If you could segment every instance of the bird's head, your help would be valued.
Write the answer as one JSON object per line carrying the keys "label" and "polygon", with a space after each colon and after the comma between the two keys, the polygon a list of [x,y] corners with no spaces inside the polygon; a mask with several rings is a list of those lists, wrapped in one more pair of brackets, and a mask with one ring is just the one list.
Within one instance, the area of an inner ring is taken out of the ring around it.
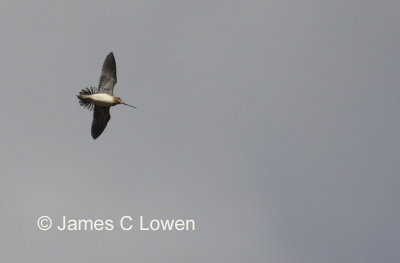
{"label": "bird's head", "polygon": [[136,107],[128,104],[124,102],[121,98],[117,97],[116,98],[117,104],[123,104],[129,106],[133,108],[137,108]]}

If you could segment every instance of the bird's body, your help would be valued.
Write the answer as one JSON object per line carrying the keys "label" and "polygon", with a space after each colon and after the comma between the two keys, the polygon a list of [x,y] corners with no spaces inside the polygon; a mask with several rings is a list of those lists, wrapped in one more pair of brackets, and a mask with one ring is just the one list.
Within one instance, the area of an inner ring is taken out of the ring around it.
{"label": "bird's body", "polygon": [[80,96],[84,99],[90,100],[91,102],[92,103],[98,106],[103,107],[109,107],[118,104],[116,97],[108,94],[102,93],[95,93],[97,94],[85,95]]}
{"label": "bird's body", "polygon": [[116,70],[116,65],[114,56],[112,51],[106,58],[103,65],[98,89],[94,88],[94,87],[83,89],[77,97],[78,97],[80,105],[90,110],[94,109],[92,126],[91,129],[91,133],[94,140],[101,135],[107,125],[108,122],[111,118],[109,111],[110,107],[119,104],[123,104],[135,108],[137,108],[126,103],[121,99],[113,95],[113,90],[115,85],[117,81]]}

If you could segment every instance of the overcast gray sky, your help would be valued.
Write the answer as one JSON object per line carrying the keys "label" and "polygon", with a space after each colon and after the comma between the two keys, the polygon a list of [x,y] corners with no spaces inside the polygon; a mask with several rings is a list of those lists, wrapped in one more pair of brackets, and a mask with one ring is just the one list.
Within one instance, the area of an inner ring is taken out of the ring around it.
{"label": "overcast gray sky", "polygon": [[[0,11],[1,37],[0,46],[1,104],[2,119],[0,145],[1,168],[0,185],[0,262],[319,262],[400,262],[400,256],[400,150],[399,135],[400,1],[277,1],[75,1],[3,1]],[[77,219],[117,219],[123,216],[172,219],[191,218],[197,222],[195,232],[92,231],[64,232],[53,229],[45,232],[39,230],[35,221],[42,215],[50,216],[55,224],[60,223],[63,215]],[[111,120],[103,134],[95,142],[89,133],[93,114],[79,106],[76,95],[83,87],[97,85],[103,60],[110,51],[114,52],[117,64],[118,80],[114,93],[138,109],[115,105],[111,110]]]}

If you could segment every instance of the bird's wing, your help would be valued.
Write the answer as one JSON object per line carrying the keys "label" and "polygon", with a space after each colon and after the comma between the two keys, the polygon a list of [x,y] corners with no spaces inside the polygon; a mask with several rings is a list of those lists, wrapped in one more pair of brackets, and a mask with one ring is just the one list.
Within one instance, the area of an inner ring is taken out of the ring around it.
{"label": "bird's wing", "polygon": [[110,113],[109,111],[110,107],[101,107],[96,105],[94,108],[93,119],[92,123],[91,132],[93,139],[95,139],[99,137],[102,133],[106,127],[108,122],[111,118]]}
{"label": "bird's wing", "polygon": [[104,93],[108,94],[113,95],[113,91],[114,87],[117,82],[116,68],[116,64],[114,56],[112,52],[107,55],[107,56],[103,64],[102,71],[100,78],[99,85],[99,93]]}

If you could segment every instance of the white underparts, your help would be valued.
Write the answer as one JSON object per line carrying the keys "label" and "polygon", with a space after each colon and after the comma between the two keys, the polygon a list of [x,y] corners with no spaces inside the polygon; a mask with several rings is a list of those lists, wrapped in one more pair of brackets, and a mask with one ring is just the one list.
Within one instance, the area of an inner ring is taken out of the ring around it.
{"label": "white underparts", "polygon": [[91,101],[96,105],[105,107],[108,106],[112,106],[116,104],[117,102],[114,96],[102,93],[98,93],[96,94],[92,94],[87,96],[88,99],[89,97]]}

